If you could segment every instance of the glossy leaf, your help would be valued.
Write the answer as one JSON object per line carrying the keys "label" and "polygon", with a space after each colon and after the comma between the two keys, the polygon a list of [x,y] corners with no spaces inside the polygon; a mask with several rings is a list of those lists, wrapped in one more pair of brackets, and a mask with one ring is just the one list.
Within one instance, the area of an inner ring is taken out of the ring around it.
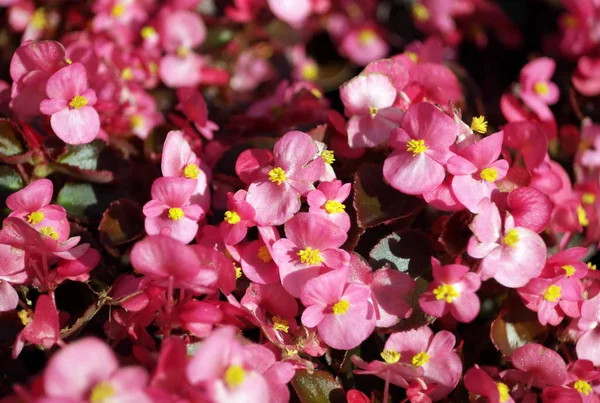
{"label": "glossy leaf", "polygon": [[312,373],[306,370],[301,370],[296,372],[295,376],[291,382],[294,389],[301,403],[339,403],[346,402],[345,394],[342,387],[333,377],[330,373],[318,370],[313,371]]}

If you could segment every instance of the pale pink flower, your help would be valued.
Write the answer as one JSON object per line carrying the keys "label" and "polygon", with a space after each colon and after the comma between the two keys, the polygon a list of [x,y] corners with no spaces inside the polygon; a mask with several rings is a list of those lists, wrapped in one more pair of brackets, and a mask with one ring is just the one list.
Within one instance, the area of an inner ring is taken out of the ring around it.
{"label": "pale pink flower", "polygon": [[272,13],[281,20],[291,25],[299,28],[308,17],[312,10],[311,0],[267,0],[267,3]]}
{"label": "pale pink flower", "polygon": [[577,341],[576,348],[577,355],[579,359],[585,359],[590,361],[596,366],[600,366],[600,293],[592,298],[583,301],[581,309],[581,316],[577,322],[577,327],[583,332]]}
{"label": "pale pink flower", "polygon": [[316,214],[323,216],[346,232],[350,229],[350,218],[348,214],[345,210],[344,202],[350,194],[351,190],[351,184],[342,184],[342,181],[336,180],[329,182],[321,182],[316,189],[308,193],[307,200],[309,207],[309,213]]}
{"label": "pale pink flower", "polygon": [[555,69],[555,64],[554,60],[546,57],[542,57],[533,60],[523,67],[520,74],[519,85],[519,95],[521,99],[530,109],[534,111],[541,120],[546,120],[553,115],[548,106],[557,102],[560,95],[559,87],[554,83],[550,81]]}
{"label": "pale pink flower", "polygon": [[8,245],[0,244],[0,312],[5,312],[13,310],[17,307],[19,299],[17,292],[12,285],[25,283],[30,278],[25,269],[25,251],[14,248]]}
{"label": "pale pink flower", "polygon": [[350,29],[339,38],[340,43],[339,48],[340,52],[346,55],[352,62],[363,66],[375,60],[383,58],[388,54],[390,48],[381,31],[375,22],[367,21]]}

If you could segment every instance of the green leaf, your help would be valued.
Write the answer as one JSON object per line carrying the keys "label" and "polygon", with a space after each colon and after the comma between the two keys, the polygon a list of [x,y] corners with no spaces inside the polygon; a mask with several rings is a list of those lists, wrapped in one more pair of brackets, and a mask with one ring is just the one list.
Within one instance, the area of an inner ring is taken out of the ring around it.
{"label": "green leaf", "polygon": [[106,144],[100,140],[95,140],[90,143],[81,145],[67,145],[66,151],[57,158],[57,162],[79,168],[89,170],[96,170],[98,167],[98,162],[101,152],[106,148]]}
{"label": "green leaf", "polygon": [[57,203],[65,208],[69,214],[84,218],[86,215],[86,209],[98,205],[98,201],[93,186],[89,183],[79,183],[67,182],[60,191],[57,198]]}
{"label": "green leaf", "polygon": [[9,195],[22,188],[23,188],[24,184],[22,178],[17,171],[13,168],[9,166],[4,165],[0,165],[0,203],[5,204],[5,200]]}
{"label": "green leaf", "polygon": [[354,184],[354,205],[357,215],[357,220],[360,227],[367,228],[375,226],[384,223],[388,223],[397,219],[407,217],[418,212],[423,205],[423,201],[417,197],[403,194],[394,189],[385,182],[382,171],[382,164],[367,163],[360,166],[355,175]]}
{"label": "green leaf", "polygon": [[338,403],[346,402],[345,394],[342,387],[333,377],[330,373],[324,371],[318,370],[310,372],[306,370],[301,370],[296,372],[295,376],[291,382],[294,389],[301,403]]}
{"label": "green leaf", "polygon": [[17,125],[8,119],[0,119],[0,157],[7,157],[14,156],[24,152],[24,147],[20,140],[22,136],[21,132]]}

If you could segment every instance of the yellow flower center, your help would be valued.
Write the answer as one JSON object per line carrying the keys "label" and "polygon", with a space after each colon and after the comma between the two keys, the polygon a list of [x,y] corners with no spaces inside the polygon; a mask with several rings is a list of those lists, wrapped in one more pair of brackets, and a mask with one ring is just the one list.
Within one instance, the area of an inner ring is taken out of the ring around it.
{"label": "yellow flower center", "polygon": [[65,62],[69,65],[71,65],[73,62],[71,59],[67,58],[66,57]]}
{"label": "yellow flower center", "polygon": [[505,384],[501,382],[496,383],[499,395],[499,399],[501,403],[503,403],[507,401],[510,397],[509,393],[510,391],[509,387]]}
{"label": "yellow flower center", "polygon": [[190,52],[189,48],[181,46],[176,51],[177,55],[181,57],[186,57]]}
{"label": "yellow flower center", "polygon": [[246,372],[242,366],[234,364],[227,369],[225,373],[224,379],[226,383],[231,390],[235,388],[243,383],[246,376]]}
{"label": "yellow flower center", "polygon": [[126,81],[129,81],[133,79],[134,77],[133,71],[131,67],[127,67],[123,69],[121,73],[121,78]]}
{"label": "yellow flower center", "polygon": [[554,285],[550,285],[544,294],[544,298],[546,301],[553,302],[557,302],[562,296],[561,292],[561,288],[562,287]]}
{"label": "yellow flower center", "polygon": [[114,17],[121,17],[124,13],[126,9],[125,7],[126,6],[121,3],[118,3],[114,5],[111,10],[111,15]]}
{"label": "yellow flower center", "polygon": [[138,129],[142,127],[144,123],[144,119],[141,115],[137,114],[130,116],[130,125],[132,129]]}
{"label": "yellow flower center", "polygon": [[577,211],[578,218],[579,224],[583,227],[585,227],[589,225],[589,220],[586,212],[583,206],[578,206]]}
{"label": "yellow flower center", "polygon": [[480,116],[478,117],[474,117],[472,120],[471,126],[471,130],[484,134],[487,132],[487,128],[488,122],[486,121],[484,116]]}
{"label": "yellow flower center", "polygon": [[150,26],[144,26],[140,31],[140,35],[141,35],[143,39],[148,39],[156,35],[157,33],[154,27]]}
{"label": "yellow flower center", "polygon": [[269,171],[268,175],[271,182],[277,183],[277,185],[280,185],[287,180],[286,172],[280,167],[276,167]]}
{"label": "yellow flower center", "polygon": [[200,173],[200,171],[199,167],[195,164],[191,163],[192,164],[187,164],[184,168],[183,173],[185,178],[192,179],[197,179]]}
{"label": "yellow flower center", "polygon": [[345,314],[348,310],[350,305],[349,301],[343,299],[334,304],[334,305],[332,309],[334,314],[336,315],[340,315]]}
{"label": "yellow flower center", "polygon": [[576,271],[576,269],[571,265],[566,265],[561,267],[565,272],[566,277],[570,277],[574,275]]}
{"label": "yellow flower center", "polygon": [[45,8],[37,8],[33,14],[31,19],[31,23],[36,30],[41,30],[45,29],[48,25],[48,20],[47,15],[44,9]]}
{"label": "yellow flower center", "polygon": [[27,310],[21,310],[17,314],[23,326],[25,326],[32,322],[32,320],[31,313]]}
{"label": "yellow flower center", "polygon": [[410,60],[414,63],[417,63],[418,61],[418,56],[415,52],[407,51],[405,52],[404,52],[406,56],[408,56]]}
{"label": "yellow flower center", "polygon": [[498,176],[498,172],[496,168],[492,167],[491,167],[483,169],[480,173],[480,177],[484,180],[490,182],[495,182]]}
{"label": "yellow flower center", "polygon": [[413,16],[416,20],[420,22],[424,22],[428,20],[430,18],[430,14],[428,8],[423,5],[419,3],[414,3],[412,7],[412,12]]}
{"label": "yellow flower center", "polygon": [[182,219],[185,215],[182,209],[178,207],[173,207],[175,208],[170,208],[168,211],[168,216],[171,220],[176,221]]}
{"label": "yellow flower center", "polygon": [[460,296],[460,292],[453,286],[455,285],[447,284],[443,284],[433,289],[433,293],[438,301],[439,300],[445,299],[447,303],[451,303]]}
{"label": "yellow flower center", "polygon": [[413,157],[423,153],[430,147],[425,146],[425,141],[423,140],[419,140],[411,139],[407,144],[407,151],[413,153]]}
{"label": "yellow flower center", "polygon": [[226,211],[224,215],[224,219],[228,224],[233,225],[238,224],[241,220],[241,218],[237,212],[231,211]]}
{"label": "yellow flower center", "polygon": [[518,233],[515,229],[511,229],[505,236],[504,239],[504,243],[509,246],[514,247],[520,240],[519,234]]}
{"label": "yellow flower center", "polygon": [[111,384],[107,382],[100,382],[94,386],[90,395],[89,399],[91,403],[102,403],[113,396],[114,396],[115,392],[115,388]]}
{"label": "yellow flower center", "polygon": [[234,266],[235,271],[236,275],[236,279],[242,278],[241,277],[243,273],[242,274],[242,269],[238,266]]}
{"label": "yellow flower center", "polygon": [[80,95],[76,95],[70,102],[69,105],[70,107],[75,109],[79,109],[87,105],[88,104],[88,100],[84,97]]}
{"label": "yellow flower center", "polygon": [[587,265],[589,270],[597,270],[597,266],[596,265],[591,263],[592,262],[588,262]]}
{"label": "yellow flower center", "polygon": [[43,213],[39,211],[38,211],[30,213],[27,217],[27,222],[31,224],[36,225],[40,223],[45,217]]}
{"label": "yellow flower center", "polygon": [[376,116],[376,115],[378,112],[378,108],[376,107],[371,106],[370,108],[369,106],[369,113],[372,117]]}
{"label": "yellow flower center", "polygon": [[383,350],[381,353],[381,357],[383,358],[386,363],[391,364],[397,363],[400,359],[401,355],[399,352],[392,350]]}
{"label": "yellow flower center", "polygon": [[59,236],[57,232],[51,227],[50,226],[46,226],[40,229],[40,233],[45,236],[47,236],[55,240],[58,240]]}
{"label": "yellow flower center", "polygon": [[423,351],[413,356],[411,361],[413,365],[421,367],[428,363],[430,359],[430,355]]}
{"label": "yellow flower center", "polygon": [[273,327],[275,330],[282,331],[286,333],[288,333],[289,328],[289,324],[287,320],[282,318],[279,316],[273,316],[272,319]]}
{"label": "yellow flower center", "polygon": [[377,34],[371,29],[364,29],[359,32],[358,37],[359,43],[363,46],[368,46],[372,44],[376,39],[377,38]]}
{"label": "yellow flower center", "polygon": [[316,88],[312,88],[310,91],[313,96],[318,99],[321,99],[323,96],[323,94],[320,90]]}
{"label": "yellow flower center", "polygon": [[149,63],[148,64],[148,68],[150,72],[152,75],[156,75],[158,72],[158,64],[155,62],[151,62]]}
{"label": "yellow flower center", "polygon": [[314,249],[310,247],[306,247],[305,249],[301,250],[297,253],[302,263],[307,264],[312,266],[317,265],[325,261],[324,260],[321,254],[319,249]]}
{"label": "yellow flower center", "polygon": [[592,388],[590,384],[587,381],[579,379],[581,380],[578,380],[574,383],[573,388],[578,391],[578,392],[587,396],[592,392]]}
{"label": "yellow flower center", "polygon": [[272,261],[272,258],[267,247],[264,245],[263,245],[259,247],[258,252],[258,256],[264,263],[268,263]]}
{"label": "yellow flower center", "polygon": [[302,68],[301,74],[303,79],[307,81],[313,81],[317,79],[319,75],[319,70],[318,66],[314,63],[306,63]]}
{"label": "yellow flower center", "polygon": [[325,203],[324,207],[327,213],[330,214],[337,214],[341,213],[345,211],[345,205],[335,200],[329,200]]}
{"label": "yellow flower center", "polygon": [[534,84],[534,91],[540,95],[544,96],[548,94],[549,90],[547,83],[543,82],[538,82]]}
{"label": "yellow flower center", "polygon": [[331,165],[335,160],[335,158],[334,151],[330,150],[324,150],[323,152],[322,150],[321,156],[323,160],[326,164]]}
{"label": "yellow flower center", "polygon": [[596,199],[596,195],[592,193],[584,193],[581,198],[582,203],[590,205],[594,203]]}

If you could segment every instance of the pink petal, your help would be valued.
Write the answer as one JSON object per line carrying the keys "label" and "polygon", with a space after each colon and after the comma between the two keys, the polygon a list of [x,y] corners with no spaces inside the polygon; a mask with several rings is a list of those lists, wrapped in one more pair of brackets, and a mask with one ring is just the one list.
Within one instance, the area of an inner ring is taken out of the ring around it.
{"label": "pink petal", "polygon": [[170,131],[167,136],[163,145],[161,164],[161,169],[163,176],[170,177],[182,177],[184,168],[189,164],[196,163],[197,158],[191,149],[189,143],[185,140],[181,131]]}
{"label": "pink petal", "polygon": [[62,99],[69,102],[77,95],[81,95],[88,87],[87,80],[87,73],[85,67],[80,63],[76,62],[59,70],[50,77],[46,87],[46,91],[49,98]]}
{"label": "pink petal", "polygon": [[397,92],[388,77],[382,74],[374,73],[362,74],[343,84],[340,88],[340,97],[345,107],[351,115],[357,114],[362,115],[369,115],[369,108],[383,109],[391,106],[396,98]]}
{"label": "pink petal", "polygon": [[51,116],[51,126],[57,136],[67,144],[86,144],[92,141],[98,134],[100,130],[100,122],[98,113],[94,108],[85,106],[79,109],[65,109]]}
{"label": "pink petal", "polygon": [[196,187],[196,180],[176,177],[160,177],[153,182],[151,192],[152,198],[163,202],[170,207],[183,207],[189,200]]}
{"label": "pink petal", "polygon": [[19,191],[9,195],[6,199],[6,206],[12,210],[17,211],[34,212],[39,210],[51,202],[53,191],[53,185],[51,181],[47,179],[38,179]]}
{"label": "pink petal", "polygon": [[19,299],[18,295],[16,291],[9,282],[0,280],[0,312],[6,312],[14,310],[17,307]]}
{"label": "pink petal", "polygon": [[581,336],[578,340],[576,346],[577,357],[580,359],[585,359],[590,361],[596,366],[600,366],[600,329],[594,329],[588,331]]}
{"label": "pink petal", "polygon": [[435,161],[426,154],[420,154],[415,156],[411,153],[404,150],[396,150],[384,161],[383,172],[384,176],[391,186],[403,193],[414,195],[419,195],[431,191],[443,182],[445,175],[445,171],[442,165]]}
{"label": "pink petal", "polygon": [[285,233],[287,238],[299,248],[303,249],[307,246],[311,246],[314,249],[318,249],[323,252],[328,249],[335,249],[341,247],[347,238],[347,234],[343,231],[335,226],[331,226],[327,220],[321,216],[309,213],[298,213],[290,220],[285,225]]}

